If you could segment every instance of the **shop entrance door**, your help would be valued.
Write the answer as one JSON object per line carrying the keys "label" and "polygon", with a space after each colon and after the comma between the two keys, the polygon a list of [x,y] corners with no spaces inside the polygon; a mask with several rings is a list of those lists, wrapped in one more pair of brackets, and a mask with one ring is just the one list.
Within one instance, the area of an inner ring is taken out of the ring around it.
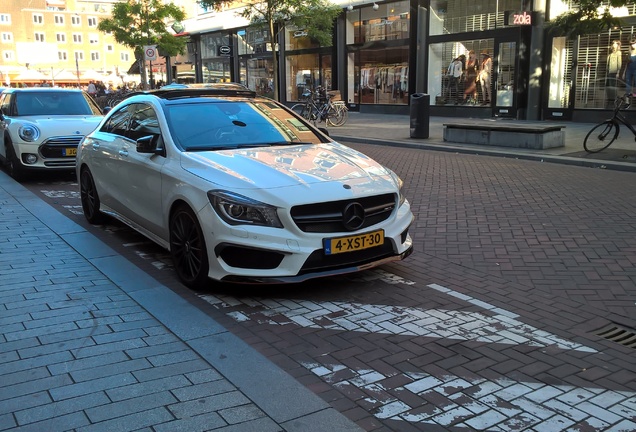
{"label": "shop entrance door", "polygon": [[493,116],[498,117],[509,117],[516,118],[517,114],[517,97],[516,93],[517,81],[517,41],[501,41],[495,40],[495,61],[493,65],[493,79],[492,88],[494,100],[493,109]]}

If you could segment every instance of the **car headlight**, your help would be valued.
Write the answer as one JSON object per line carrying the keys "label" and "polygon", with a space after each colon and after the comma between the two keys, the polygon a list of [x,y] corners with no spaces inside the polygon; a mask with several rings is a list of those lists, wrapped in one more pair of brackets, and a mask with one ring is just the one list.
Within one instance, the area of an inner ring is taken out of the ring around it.
{"label": "car headlight", "polygon": [[254,225],[267,226],[277,228],[282,228],[283,226],[277,214],[276,207],[236,194],[229,192],[213,190],[207,193],[209,201],[217,214],[227,223],[231,225]]}
{"label": "car headlight", "polygon": [[19,127],[18,132],[19,137],[24,141],[28,142],[32,142],[37,141],[40,136],[40,132],[38,128],[34,125],[27,124]]}
{"label": "car headlight", "polygon": [[403,181],[396,173],[389,169],[385,167],[390,174],[391,176],[394,180],[398,188],[399,200],[398,207],[399,207],[404,204],[404,203],[406,199],[405,195],[403,193]]}

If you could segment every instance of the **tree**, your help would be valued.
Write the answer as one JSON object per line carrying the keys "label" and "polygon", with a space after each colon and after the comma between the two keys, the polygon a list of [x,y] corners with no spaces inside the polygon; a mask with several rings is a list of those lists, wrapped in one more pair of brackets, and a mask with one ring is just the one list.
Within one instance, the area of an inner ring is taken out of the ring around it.
{"label": "tree", "polygon": [[572,0],[572,5],[571,10],[554,18],[545,25],[548,31],[557,36],[565,36],[569,38],[574,38],[581,35],[590,34],[597,34],[612,28],[620,28],[623,24],[621,19],[612,15],[610,8],[623,7],[632,2],[625,0],[609,0],[602,5],[599,0]]}
{"label": "tree", "polygon": [[[279,75],[278,66],[278,46],[279,34],[286,26],[290,25],[307,32],[307,36],[317,42],[321,46],[330,46],[332,42],[332,32],[334,19],[342,12],[341,7],[330,3],[326,0],[247,0],[242,3],[246,6],[239,14],[250,21],[251,26],[267,28],[273,57],[274,89],[274,98],[278,101],[278,79]],[[227,0],[199,0],[200,5],[218,10],[234,3]]]}
{"label": "tree", "polygon": [[166,28],[169,21],[182,21],[185,17],[185,13],[178,7],[172,3],[165,4],[160,0],[127,0],[122,2],[115,3],[111,17],[101,20],[97,27],[99,31],[112,34],[116,41],[134,50],[136,59],[139,64],[143,82],[147,83],[145,73],[143,47],[149,45],[157,45],[158,49],[170,56],[185,52],[186,39],[173,36]]}

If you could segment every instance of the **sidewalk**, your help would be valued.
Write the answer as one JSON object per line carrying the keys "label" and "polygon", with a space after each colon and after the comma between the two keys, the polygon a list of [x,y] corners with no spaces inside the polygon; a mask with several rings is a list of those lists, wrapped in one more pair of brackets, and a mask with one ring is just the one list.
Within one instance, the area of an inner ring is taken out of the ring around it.
{"label": "sidewalk", "polygon": [[[565,125],[565,147],[542,150],[523,149],[466,144],[443,142],[443,124],[467,120],[463,118],[431,117],[429,123],[429,139],[410,138],[410,115],[370,114],[350,111],[347,123],[340,127],[329,127],[330,136],[335,139],[344,141],[413,147],[425,149],[497,156],[583,166],[636,172],[636,145],[633,134],[624,127],[621,128],[619,138],[607,149],[595,154],[587,154],[583,148],[583,141],[586,135],[595,124],[591,123],[582,123],[550,121],[550,123]],[[509,123],[517,121],[505,119],[479,119],[479,121],[505,122]],[[324,126],[324,122],[317,125]]]}
{"label": "sidewalk", "polygon": [[82,432],[140,430],[151,427],[156,431],[198,431],[203,430],[240,431],[357,431],[361,429],[296,380],[218,324],[195,306],[156,281],[0,171],[0,430],[47,432],[74,430]]}

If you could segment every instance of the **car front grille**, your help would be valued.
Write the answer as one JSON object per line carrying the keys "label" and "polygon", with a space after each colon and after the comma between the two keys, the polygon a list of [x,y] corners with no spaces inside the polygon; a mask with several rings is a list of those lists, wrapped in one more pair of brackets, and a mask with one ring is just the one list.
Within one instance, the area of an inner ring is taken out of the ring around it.
{"label": "car front grille", "polygon": [[[394,194],[384,194],[380,195],[339,201],[315,203],[306,205],[296,206],[292,208],[291,215],[295,223],[303,232],[320,233],[346,232],[366,228],[381,222],[389,218],[396,206],[396,198]],[[355,203],[360,204],[364,210],[364,215],[363,220],[360,225],[353,228],[347,225],[345,219],[345,211],[349,205]]]}
{"label": "car front grille", "polygon": [[40,153],[43,159],[52,158],[75,158],[75,154],[67,155],[67,149],[76,149],[84,136],[82,135],[74,135],[72,136],[67,136],[53,137],[46,140],[40,147]]}

